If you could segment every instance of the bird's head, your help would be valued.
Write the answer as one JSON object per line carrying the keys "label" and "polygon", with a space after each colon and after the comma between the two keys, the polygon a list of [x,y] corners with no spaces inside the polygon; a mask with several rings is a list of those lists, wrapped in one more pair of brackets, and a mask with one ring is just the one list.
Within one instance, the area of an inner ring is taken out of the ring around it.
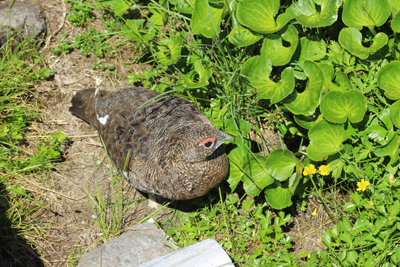
{"label": "bird's head", "polygon": [[179,160],[184,161],[191,163],[201,162],[215,158],[224,153],[222,146],[222,144],[226,141],[232,140],[232,137],[225,133],[226,132],[218,131],[214,126],[207,124],[197,124],[193,125],[185,126],[177,130],[175,133],[180,136],[180,141],[178,146],[175,151],[177,156]]}

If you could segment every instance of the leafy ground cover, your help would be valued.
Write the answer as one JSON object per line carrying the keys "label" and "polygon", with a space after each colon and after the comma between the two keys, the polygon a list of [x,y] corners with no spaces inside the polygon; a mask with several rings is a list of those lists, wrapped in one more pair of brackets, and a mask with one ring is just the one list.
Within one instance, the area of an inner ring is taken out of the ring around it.
{"label": "leafy ground cover", "polygon": [[[117,67],[103,60],[107,55],[118,54],[121,44],[133,43],[136,49],[134,63],[152,66],[142,72],[129,75],[129,82],[190,99],[210,118],[217,127],[233,136],[234,140],[226,146],[231,165],[228,179],[219,189],[192,203],[202,208],[190,213],[172,213],[168,220],[159,223],[182,247],[206,238],[216,238],[238,266],[392,266],[400,263],[398,244],[400,224],[398,217],[400,212],[398,171],[399,163],[400,106],[399,17],[400,2],[393,0],[368,1],[364,0],[283,1],[257,0],[230,1],[210,0],[169,0],[136,2],[127,0],[102,0],[91,2],[71,0],[70,23],[88,29],[73,36],[64,35],[51,52],[60,57],[78,50],[84,55],[97,58],[92,66],[94,70],[109,71]],[[325,248],[298,251],[293,236],[293,222],[297,218],[307,224],[293,209],[300,213],[310,209],[313,200],[318,200],[320,207],[313,209],[311,217],[324,213],[331,218],[329,226],[319,228],[309,225],[322,241]],[[58,146],[65,137],[57,132],[48,143],[38,146],[38,161],[12,161],[19,166],[13,172],[34,166],[35,171],[40,171],[61,155]],[[118,233],[121,226],[107,223],[107,204],[90,197],[94,219],[106,239]],[[4,146],[15,155],[19,155],[25,121],[34,120],[35,114],[12,121],[14,141],[5,138]],[[281,147],[266,155],[263,148],[271,143],[264,130],[275,131]],[[111,206],[118,207],[114,213],[119,221],[122,206],[114,203],[123,202],[118,191]],[[103,21],[104,30],[89,26],[97,13]],[[25,195],[20,187],[9,187],[8,194]],[[45,67],[36,78],[45,77],[48,71]],[[123,37],[125,41],[115,44],[114,39]]]}
{"label": "leafy ground cover", "polygon": [[[265,196],[260,204],[280,210],[295,204],[304,209],[306,196],[315,192],[336,218],[337,225],[323,233],[323,242],[328,247],[325,251],[299,254],[310,266],[318,262],[343,266],[397,264],[398,210],[395,197],[398,183],[396,179],[399,163],[399,76],[398,12],[400,4],[392,0],[373,1],[352,0],[300,1],[209,1],[205,0],[187,1],[152,1],[145,6],[136,5],[131,1],[98,1],[123,22],[122,33],[144,47],[143,57],[153,63],[153,71],[131,78],[134,83],[141,78],[143,83],[158,91],[175,90],[197,103],[216,126],[232,135],[234,139],[228,148],[231,167],[228,182],[232,192],[240,186],[248,197]],[[249,135],[253,130],[263,138],[260,130],[265,124],[276,129],[283,142],[288,142],[289,149],[277,149],[265,157],[252,148]],[[197,229],[204,224],[195,215],[181,218],[182,226],[168,232],[181,240],[182,232],[189,240],[203,238]],[[270,222],[258,208],[246,216],[258,217],[258,222],[266,227],[254,230],[263,244],[267,242],[263,238]],[[338,188],[350,196],[349,203],[341,205],[327,199],[325,191],[335,192]],[[266,248],[248,253],[257,260],[249,265],[266,264],[271,260]],[[210,210],[202,210],[212,218],[217,214],[226,219],[221,225],[230,230],[226,218],[236,217],[224,215],[223,204]],[[246,259],[237,257],[229,242],[222,242],[238,264]],[[289,248],[290,238],[278,234],[274,237],[283,243],[281,247]],[[285,259],[279,253],[272,261],[283,263]],[[242,208],[248,212],[248,202],[242,202]],[[277,110],[283,111],[281,119],[276,117]],[[284,222],[286,217],[283,213],[280,217]],[[233,225],[244,225],[238,221]],[[210,236],[217,235],[211,231]]]}

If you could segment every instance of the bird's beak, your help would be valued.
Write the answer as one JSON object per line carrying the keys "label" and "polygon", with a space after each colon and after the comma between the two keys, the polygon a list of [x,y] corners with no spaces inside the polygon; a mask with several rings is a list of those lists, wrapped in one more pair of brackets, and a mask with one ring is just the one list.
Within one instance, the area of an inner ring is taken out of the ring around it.
{"label": "bird's beak", "polygon": [[233,138],[229,135],[222,131],[219,131],[219,133],[220,135],[216,144],[216,148],[217,148],[225,142],[228,141],[233,140]]}

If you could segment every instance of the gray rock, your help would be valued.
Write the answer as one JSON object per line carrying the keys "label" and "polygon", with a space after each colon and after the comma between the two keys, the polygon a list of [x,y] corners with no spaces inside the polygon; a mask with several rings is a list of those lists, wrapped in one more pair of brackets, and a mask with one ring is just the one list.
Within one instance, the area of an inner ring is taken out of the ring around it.
{"label": "gray rock", "polygon": [[9,2],[5,3],[0,3],[0,47],[7,43],[7,38],[10,36],[14,37],[13,46],[14,48],[19,43],[22,37],[21,34],[25,37],[31,40],[35,39],[45,31],[46,27],[45,18],[43,14],[39,9],[39,8],[29,3],[17,2],[12,6],[11,11],[9,8]]}
{"label": "gray rock", "polygon": [[144,223],[146,224],[136,225],[127,229],[120,237],[110,240],[94,250],[83,255],[78,264],[77,267],[91,267],[96,266],[109,267],[113,266],[124,267],[134,267],[151,260],[167,254],[173,251],[177,248],[174,244],[167,240],[165,232],[152,223]]}
{"label": "gray rock", "polygon": [[161,267],[222,267],[220,266],[229,267],[234,267],[230,258],[221,246],[214,239],[208,239],[203,241],[184,248],[178,250],[143,264],[138,267],[150,267],[154,266]]}

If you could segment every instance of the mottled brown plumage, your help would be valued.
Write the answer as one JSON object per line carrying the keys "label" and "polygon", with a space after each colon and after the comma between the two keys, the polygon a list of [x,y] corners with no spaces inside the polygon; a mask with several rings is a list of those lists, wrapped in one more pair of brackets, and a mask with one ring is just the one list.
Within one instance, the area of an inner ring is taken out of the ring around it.
{"label": "mottled brown plumage", "polygon": [[218,131],[215,127],[195,105],[186,99],[165,95],[142,88],[128,88],[113,92],[101,91],[93,89],[87,89],[80,91],[73,97],[72,102],[71,112],[89,123],[97,129],[104,142],[108,153],[113,162],[133,187],[144,192],[161,196],[168,199],[179,200],[195,198],[203,195],[216,185],[222,181],[227,174],[229,166],[228,158],[223,149],[222,142],[233,139],[224,132]]}

